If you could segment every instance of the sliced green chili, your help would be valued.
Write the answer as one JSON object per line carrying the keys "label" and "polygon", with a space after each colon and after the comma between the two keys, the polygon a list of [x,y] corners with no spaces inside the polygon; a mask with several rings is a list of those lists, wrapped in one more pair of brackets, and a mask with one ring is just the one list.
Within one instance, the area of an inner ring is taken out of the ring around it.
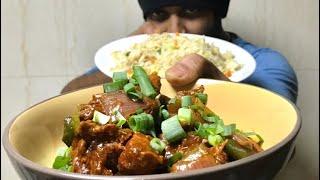
{"label": "sliced green chili", "polygon": [[161,153],[162,153],[166,146],[166,144],[158,138],[153,138],[150,142],[150,146],[156,151],[160,154]]}
{"label": "sliced green chili", "polygon": [[79,116],[75,115],[74,116],[70,116],[65,118],[64,121],[64,132],[62,140],[67,146],[71,146],[72,141],[76,133],[80,123],[80,119]]}

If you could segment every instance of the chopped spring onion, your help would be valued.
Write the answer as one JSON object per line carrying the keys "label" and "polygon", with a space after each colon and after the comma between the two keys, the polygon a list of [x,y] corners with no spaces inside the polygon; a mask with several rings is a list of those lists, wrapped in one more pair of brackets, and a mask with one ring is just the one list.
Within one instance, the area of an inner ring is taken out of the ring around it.
{"label": "chopped spring onion", "polygon": [[118,122],[116,125],[116,126],[121,127],[122,127],[123,124],[125,124],[126,120],[122,114],[121,114],[119,110],[117,110],[115,114],[116,119]]}
{"label": "chopped spring onion", "polygon": [[70,153],[71,151],[71,147],[69,148],[63,147],[58,149],[57,155],[54,162],[52,167],[55,169],[59,169],[65,171],[71,172],[72,168],[71,161],[71,157]]}
{"label": "chopped spring onion", "polygon": [[207,138],[209,134],[207,131],[205,126],[203,125],[205,124],[198,124],[198,128],[197,126],[195,133],[196,131],[196,135],[200,136],[202,138],[208,139]]}
{"label": "chopped spring onion", "polygon": [[182,159],[183,155],[182,153],[178,152],[177,152],[171,156],[168,161],[168,167],[171,167],[173,164]]}
{"label": "chopped spring onion", "polygon": [[118,104],[113,108],[112,108],[110,112],[112,115],[116,115],[117,114],[117,110],[118,112],[120,108],[120,104]]}
{"label": "chopped spring onion", "polygon": [[63,156],[68,155],[69,151],[70,148],[68,147],[59,147],[56,153],[56,156]]}
{"label": "chopped spring onion", "polygon": [[139,92],[128,92],[128,97],[135,100],[141,100],[143,97],[141,93]]}
{"label": "chopped spring onion", "polygon": [[236,124],[228,124],[230,125],[225,125],[224,127],[224,131],[220,134],[223,136],[229,136],[233,134],[235,132],[236,128]]}
{"label": "chopped spring onion", "polygon": [[160,154],[161,153],[162,153],[166,146],[166,144],[158,138],[153,138],[150,142],[150,146],[156,151]]}
{"label": "chopped spring onion", "polygon": [[221,124],[216,124],[216,134],[222,134],[224,132],[225,128],[224,129],[225,126]]}
{"label": "chopped spring onion", "polygon": [[197,92],[196,97],[200,99],[200,100],[203,104],[207,104],[208,96],[207,94],[203,93],[198,93]]}
{"label": "chopped spring onion", "polygon": [[178,113],[178,118],[179,120],[181,125],[189,125],[191,124],[192,116],[192,111],[191,109],[183,108],[179,108]]}
{"label": "chopped spring onion", "polygon": [[196,134],[201,137],[207,139],[209,135],[216,135],[220,134],[224,132],[224,126],[223,126],[220,124],[199,124],[198,128],[196,130]]}
{"label": "chopped spring onion", "polygon": [[125,119],[120,119],[116,125],[118,127],[122,127],[122,124],[123,126],[126,122],[126,120]]}
{"label": "chopped spring onion", "polygon": [[70,116],[65,118],[64,121],[64,131],[62,140],[67,146],[71,146],[72,141],[74,137],[77,132],[80,123],[80,119],[79,116],[73,115],[75,116]]}
{"label": "chopped spring onion", "polygon": [[214,123],[218,123],[218,122],[220,119],[220,117],[216,115],[210,115],[208,116],[209,115],[205,116],[204,115],[203,119],[208,122]]}
{"label": "chopped spring onion", "polygon": [[214,146],[214,147],[221,143],[223,140],[223,138],[219,135],[209,135],[208,137],[208,141],[210,145]]}
{"label": "chopped spring onion", "polygon": [[169,118],[170,114],[169,114],[168,110],[164,109],[165,105],[161,105],[159,109],[159,117],[160,119],[164,119],[164,120]]}
{"label": "chopped spring onion", "polygon": [[93,118],[93,122],[99,123],[99,124],[103,125],[109,122],[110,118],[110,116],[108,116],[96,110],[94,112]]}
{"label": "chopped spring onion", "polygon": [[137,132],[141,132],[145,134],[150,133],[148,134],[152,134],[154,130],[154,120],[151,114],[142,113],[140,114],[131,116],[129,119],[128,123],[130,128],[134,131]]}
{"label": "chopped spring onion", "polygon": [[163,109],[165,105],[161,105],[159,108],[158,116],[160,120],[162,117],[162,109]]}
{"label": "chopped spring onion", "polygon": [[182,96],[181,101],[181,107],[188,107],[192,105],[192,101],[191,96]]}
{"label": "chopped spring onion", "polygon": [[168,119],[170,115],[169,114],[168,110],[164,109],[162,109],[161,112],[163,119]]}
{"label": "chopped spring onion", "polygon": [[161,129],[163,133],[164,137],[167,141],[171,143],[174,142],[178,141],[187,136],[184,130],[181,126],[179,122],[178,117],[177,115],[174,116],[166,120],[161,123]]}
{"label": "chopped spring onion", "polygon": [[114,71],[113,76],[112,80],[113,78],[113,82],[122,81],[128,81],[127,74],[127,72],[125,71],[121,72],[115,72]]}
{"label": "chopped spring onion", "polygon": [[140,66],[133,66],[134,76],[137,81],[139,84],[142,94],[146,96],[151,98],[155,98],[157,94],[157,93],[153,87],[149,78],[144,69]]}
{"label": "chopped spring onion", "polygon": [[130,92],[134,92],[135,91],[135,87],[134,84],[130,83],[129,83],[125,85],[124,86],[123,88],[125,92],[127,94]]}
{"label": "chopped spring onion", "polygon": [[138,85],[138,83],[136,79],[132,78],[131,79],[130,77],[129,82],[135,85]]}
{"label": "chopped spring onion", "polygon": [[220,125],[223,126],[224,126],[224,123],[222,119],[218,118],[218,120],[217,118],[215,123]]}
{"label": "chopped spring onion", "polygon": [[106,93],[116,91],[123,89],[123,87],[127,82],[123,80],[120,81],[119,79],[119,81],[106,83],[103,86],[105,94]]}

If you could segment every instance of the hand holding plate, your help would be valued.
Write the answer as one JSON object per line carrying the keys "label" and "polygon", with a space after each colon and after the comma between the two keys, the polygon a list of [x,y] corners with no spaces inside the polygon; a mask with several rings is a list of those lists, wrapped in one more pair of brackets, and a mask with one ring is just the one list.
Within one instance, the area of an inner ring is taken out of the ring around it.
{"label": "hand holding plate", "polygon": [[170,82],[172,86],[177,87],[181,87],[186,86],[196,81],[197,79],[202,78],[207,78],[230,81],[229,80],[216,66],[215,66],[210,62],[201,56],[197,54],[191,54],[186,56],[180,61],[166,71],[166,79]]}

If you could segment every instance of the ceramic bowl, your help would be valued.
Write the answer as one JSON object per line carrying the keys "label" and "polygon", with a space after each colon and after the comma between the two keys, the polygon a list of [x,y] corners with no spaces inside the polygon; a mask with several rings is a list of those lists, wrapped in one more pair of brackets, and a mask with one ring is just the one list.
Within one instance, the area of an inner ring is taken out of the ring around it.
{"label": "ceramic bowl", "polygon": [[[295,105],[284,98],[272,92],[254,86],[243,84],[212,80],[200,79],[194,86],[205,85],[205,91],[208,95],[208,106],[222,118],[226,124],[232,123],[236,123],[238,128],[247,131],[254,131],[260,134],[264,139],[263,147],[264,151],[246,158],[221,165],[213,167],[190,171],[182,173],[171,173],[150,175],[132,176],[109,176],[85,175],[73,173],[68,173],[51,168],[57,149],[64,145],[61,140],[63,132],[63,118],[76,112],[76,105],[83,103],[87,103],[91,98],[93,94],[103,92],[102,86],[97,86],[76,91],[51,98],[29,108],[15,117],[7,126],[3,135],[3,145],[10,159],[16,170],[22,178],[27,179],[137,179],[224,179],[231,180],[236,179],[243,180],[252,179],[267,180],[271,179],[284,167],[291,157],[296,137],[301,127],[301,122],[298,111]],[[161,92],[169,96],[174,96],[175,92],[173,88],[163,79]]]}

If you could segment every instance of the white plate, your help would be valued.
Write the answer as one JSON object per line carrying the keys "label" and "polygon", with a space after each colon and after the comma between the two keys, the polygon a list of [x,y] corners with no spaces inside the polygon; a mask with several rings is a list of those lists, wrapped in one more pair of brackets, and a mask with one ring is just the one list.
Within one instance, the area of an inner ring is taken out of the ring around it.
{"label": "white plate", "polygon": [[[234,60],[243,65],[241,69],[233,73],[229,79],[234,82],[239,82],[245,79],[253,73],[255,69],[256,65],[255,59],[246,51],[240,47],[236,45],[226,41],[219,39],[211,37],[199,35],[189,34],[179,34],[188,37],[200,37],[205,38],[206,43],[212,43],[219,48],[221,53],[229,51],[235,56]],[[116,64],[116,60],[111,56],[112,52],[117,51],[122,51],[127,49],[131,47],[135,43],[139,43],[145,41],[150,35],[144,34],[142,35],[132,36],[120,39],[107,44],[102,47],[96,52],[95,57],[95,63],[99,70],[110,77],[112,77],[113,72],[111,70]]]}

